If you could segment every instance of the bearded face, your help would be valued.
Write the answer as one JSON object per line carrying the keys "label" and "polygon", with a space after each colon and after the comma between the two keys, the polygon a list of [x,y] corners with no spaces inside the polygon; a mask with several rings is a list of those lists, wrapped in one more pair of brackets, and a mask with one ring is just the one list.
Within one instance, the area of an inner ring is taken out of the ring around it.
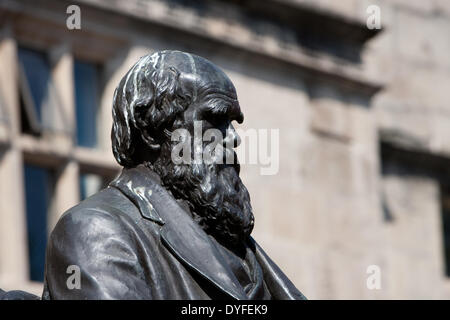
{"label": "bearded face", "polygon": [[[233,150],[229,148],[231,138],[233,147],[237,146],[239,139],[231,123],[233,118],[242,116],[237,104],[233,106],[227,105],[218,106],[219,99],[212,103],[206,100],[189,108],[179,120],[175,122],[174,128],[184,128],[193,134],[193,121],[202,121],[203,132],[212,128],[220,130],[223,134],[224,154],[225,158],[230,159],[229,153],[232,153],[232,162],[223,160],[222,155],[215,154],[218,150],[205,148],[207,143],[203,143],[203,149],[210,153],[205,158],[213,160],[177,164],[171,159],[172,151],[177,143],[172,141],[168,140],[161,145],[160,157],[149,165],[161,178],[165,187],[172,192],[175,197],[186,201],[189,205],[194,218],[207,232],[219,240],[231,245],[237,245],[243,242],[250,234],[254,225],[254,219],[248,191],[239,176],[240,166]],[[219,118],[213,113],[219,111],[223,116]],[[230,107],[229,111],[223,110]]]}
{"label": "bearded face", "polygon": [[[143,163],[159,175],[165,187],[175,197],[188,203],[194,219],[209,233],[225,244],[238,244],[246,240],[253,228],[254,220],[248,191],[239,177],[239,165],[233,149],[239,145],[239,138],[232,125],[232,120],[242,124],[243,119],[234,85],[224,72],[208,60],[188,53],[167,50],[142,57],[121,80],[114,94],[113,109],[113,127],[111,133],[113,153],[118,163],[127,168],[133,168]],[[178,162],[172,160],[172,152],[178,143],[171,140],[178,129],[185,130],[192,138],[192,149],[185,154],[191,154],[191,159],[195,158],[193,153],[197,154],[195,136],[197,122],[202,122],[201,139],[211,128],[221,133],[225,162],[216,152],[217,148],[206,148],[204,144],[202,154],[209,154],[206,158],[202,156],[202,161]],[[230,162],[227,154],[231,154],[232,161]]]}

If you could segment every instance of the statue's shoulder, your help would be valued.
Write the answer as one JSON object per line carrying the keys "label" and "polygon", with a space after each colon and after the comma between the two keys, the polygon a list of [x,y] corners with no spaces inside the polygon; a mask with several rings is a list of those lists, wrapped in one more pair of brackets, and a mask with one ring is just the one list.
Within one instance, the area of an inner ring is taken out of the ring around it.
{"label": "statue's shoulder", "polygon": [[134,220],[135,216],[139,215],[139,211],[135,206],[125,195],[115,188],[107,187],[76,205],[65,212],[61,217],[53,230],[52,235],[62,234],[62,235],[76,231],[80,234],[85,234],[95,229],[96,232],[109,230],[120,229],[124,225]]}

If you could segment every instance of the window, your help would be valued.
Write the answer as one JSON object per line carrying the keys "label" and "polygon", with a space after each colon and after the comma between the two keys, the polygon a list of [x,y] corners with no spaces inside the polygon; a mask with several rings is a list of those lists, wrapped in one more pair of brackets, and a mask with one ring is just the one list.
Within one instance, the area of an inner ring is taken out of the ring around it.
{"label": "window", "polygon": [[0,93],[0,125],[3,124],[10,122],[7,116],[6,109],[6,105],[4,101],[4,100],[1,90]]}
{"label": "window", "polygon": [[105,188],[109,181],[103,177],[99,175],[90,173],[85,173],[80,175],[80,185],[79,183],[80,191],[80,200],[83,200],[91,196],[99,191],[104,188]]}
{"label": "window", "polygon": [[25,164],[24,169],[26,208],[26,216],[28,240],[28,252],[30,267],[30,280],[37,281],[43,281],[44,274],[45,254],[46,246],[47,242],[48,222],[47,216],[53,188],[53,177],[49,170],[36,166]]}
{"label": "window", "polygon": [[96,64],[75,60],[74,65],[75,100],[76,108],[76,125],[77,129],[76,136],[77,144],[80,146],[94,148],[97,144],[97,113],[99,82],[98,67]]}
{"label": "window", "polygon": [[21,101],[22,125],[22,131],[27,133],[36,134],[40,133],[43,123],[43,114],[47,104],[48,106],[49,96],[50,66],[46,54],[35,50],[19,47],[18,51],[18,55],[20,63],[20,85],[21,93],[20,97]]}
{"label": "window", "polygon": [[[390,229],[401,232],[402,239],[410,239],[411,247],[422,251],[428,250],[436,243],[424,236],[423,230],[427,230],[436,225],[435,216],[431,213],[440,203],[440,217],[442,228],[442,253],[443,269],[446,276],[450,278],[450,169],[450,163],[448,158],[420,151],[407,150],[388,142],[382,142],[380,147],[382,159],[383,207],[386,221],[394,222]],[[437,185],[440,189],[440,200],[432,191]],[[420,228],[415,227],[418,223],[420,223]]]}
{"label": "window", "polygon": [[441,209],[442,219],[443,235],[443,239],[445,270],[446,276],[450,278],[450,188],[441,186]]}

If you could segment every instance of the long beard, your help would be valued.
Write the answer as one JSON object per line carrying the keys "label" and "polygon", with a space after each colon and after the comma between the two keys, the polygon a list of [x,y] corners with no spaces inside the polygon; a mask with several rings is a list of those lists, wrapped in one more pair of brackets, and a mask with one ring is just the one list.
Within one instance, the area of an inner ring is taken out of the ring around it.
{"label": "long beard", "polygon": [[254,218],[250,201],[250,196],[247,189],[239,177],[239,164],[230,165],[213,163],[209,164],[202,163],[180,164],[173,163],[170,158],[170,143],[162,147],[161,157],[150,166],[160,176],[165,187],[170,190],[176,198],[185,200],[188,204],[195,220],[203,227],[205,231],[213,236],[218,240],[230,245],[237,245],[246,240],[253,230]]}

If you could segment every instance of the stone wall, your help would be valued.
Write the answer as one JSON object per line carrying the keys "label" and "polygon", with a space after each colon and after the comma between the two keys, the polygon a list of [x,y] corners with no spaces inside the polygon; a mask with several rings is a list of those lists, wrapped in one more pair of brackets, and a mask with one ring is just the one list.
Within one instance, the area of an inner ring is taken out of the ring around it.
{"label": "stone wall", "polygon": [[[0,92],[13,110],[17,109],[16,88],[8,80],[15,76],[15,51],[17,44],[25,41],[49,48],[56,54],[55,76],[66,104],[71,108],[70,65],[73,55],[101,62],[104,68],[99,127],[99,150],[93,153],[19,136],[15,127],[14,138],[10,138],[4,124],[0,123],[0,145],[14,144],[12,149],[0,149],[0,175],[3,181],[20,181],[23,152],[29,157],[50,153],[58,154],[63,159],[62,169],[67,175],[58,188],[57,203],[61,210],[77,200],[75,182],[79,163],[98,168],[114,169],[110,148],[111,103],[115,87],[127,70],[144,54],[163,49],[185,50],[204,56],[223,68],[235,84],[245,120],[240,129],[279,129],[279,172],[274,175],[261,175],[261,166],[249,164],[242,165],[242,177],[249,189],[256,218],[254,237],[309,299],[333,299],[450,298],[450,280],[445,274],[441,211],[441,186],[450,180],[450,175],[436,174],[436,168],[445,168],[450,150],[450,142],[446,139],[450,126],[450,108],[448,104],[450,81],[450,4],[445,1],[292,0],[270,1],[315,14],[343,28],[334,39],[347,43],[346,31],[353,40],[365,33],[366,9],[371,4],[380,5],[382,32],[350,45],[351,56],[336,56],[335,47],[315,51],[295,43],[295,30],[274,29],[269,22],[255,32],[255,23],[243,23],[241,11],[234,7],[217,19],[217,13],[227,8],[226,1],[216,1],[212,11],[205,13],[177,6],[171,9],[165,1],[125,1],[113,8],[104,0],[78,0],[83,12],[83,30],[69,34],[65,27],[65,6],[70,2],[45,0],[27,1],[3,1],[0,13],[9,18],[1,27],[0,63],[8,67],[0,80]],[[40,284],[27,285],[25,235],[23,219],[22,183],[17,182],[12,196],[4,184],[0,184],[0,199],[10,198],[10,202],[0,201],[0,287],[30,290],[39,294]],[[367,267],[377,265],[381,272],[381,290],[370,290],[367,286]],[[392,158],[391,154],[406,154],[400,159]],[[381,83],[384,89],[372,97]],[[295,20],[289,22],[291,28],[297,27]],[[58,216],[52,215],[52,225]]]}

